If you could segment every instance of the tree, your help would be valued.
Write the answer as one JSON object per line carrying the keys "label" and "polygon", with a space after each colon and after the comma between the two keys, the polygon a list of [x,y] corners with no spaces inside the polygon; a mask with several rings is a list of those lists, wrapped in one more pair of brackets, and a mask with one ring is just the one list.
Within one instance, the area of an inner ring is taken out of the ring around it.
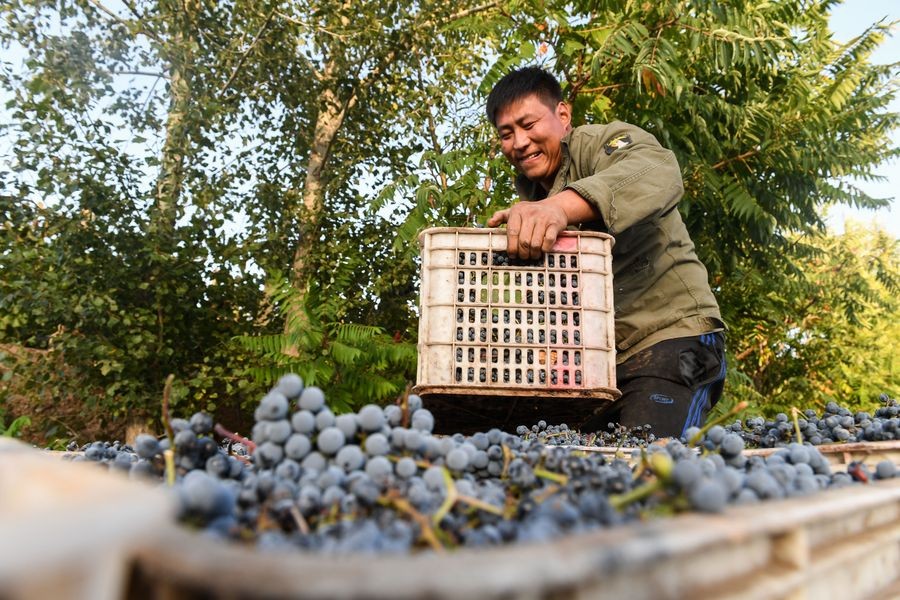
{"label": "tree", "polygon": [[[822,209],[837,202],[867,207],[885,206],[888,201],[870,197],[846,182],[845,177],[875,178],[874,168],[899,153],[888,136],[897,126],[898,115],[887,110],[896,93],[895,65],[872,65],[867,59],[888,33],[892,24],[880,21],[845,45],[833,41],[826,22],[834,1],[785,0],[771,3],[671,0],[653,3],[593,2],[505,3],[506,22],[496,24],[499,57],[481,89],[486,92],[500,74],[513,66],[535,61],[557,74],[564,83],[564,94],[574,108],[575,124],[621,120],[643,126],[677,155],[684,177],[686,194],[679,207],[717,291],[736,346],[742,347],[744,336],[767,321],[790,322],[798,339],[806,339],[808,322],[794,320],[796,308],[767,302],[745,289],[751,275],[763,281],[772,273],[787,272],[772,278],[803,298],[810,293],[802,270],[793,263],[806,258],[807,248],[797,240],[823,231]],[[490,177],[491,145],[484,145],[480,156],[461,165],[447,160],[450,189],[458,182],[480,199],[479,216],[489,215],[498,202],[514,197],[507,174]],[[805,359],[792,363],[780,355],[769,371],[775,379],[787,375],[812,381],[830,371],[822,360]],[[437,213],[420,202],[410,213],[406,236]],[[414,180],[420,197],[430,198],[448,188],[435,181]],[[754,381],[755,371],[740,352],[731,361],[732,368]],[[827,343],[852,343],[837,327],[815,333]],[[475,173],[499,188],[482,195],[471,180]],[[768,393],[767,386],[758,381],[757,391]],[[892,382],[882,363],[879,373]]]}
{"label": "tree", "polygon": [[872,410],[880,404],[879,397],[883,392],[893,397],[900,395],[900,371],[895,348],[900,312],[897,296],[900,289],[900,243],[882,231],[851,228],[844,234],[794,238],[794,251],[781,260],[780,268],[761,270],[749,261],[741,265],[739,278],[728,289],[723,301],[743,306],[747,311],[731,328],[732,351],[741,375],[731,380],[731,400],[722,409],[743,399],[753,400],[755,405],[773,413],[791,406],[823,408],[828,401]]}
{"label": "tree", "polygon": [[228,191],[234,174],[212,171],[205,152],[214,145],[217,121],[225,112],[215,93],[217,76],[228,72],[235,44],[223,43],[224,9],[210,11],[196,3],[124,3],[122,16],[96,1],[64,3],[38,1],[5,3],[1,44],[23,58],[23,64],[6,63],[1,86],[10,97],[4,134],[11,143],[13,171],[4,175],[3,232],[0,265],[5,310],[0,322],[3,339],[64,353],[76,381],[55,380],[57,388],[81,387],[79,401],[100,406],[103,416],[145,415],[157,405],[164,377],[173,372],[181,376],[180,398],[189,393],[208,410],[233,386],[225,366],[235,359],[223,351],[230,337],[248,325],[258,299],[258,278],[247,267],[247,247],[223,234],[224,217],[236,206]]}

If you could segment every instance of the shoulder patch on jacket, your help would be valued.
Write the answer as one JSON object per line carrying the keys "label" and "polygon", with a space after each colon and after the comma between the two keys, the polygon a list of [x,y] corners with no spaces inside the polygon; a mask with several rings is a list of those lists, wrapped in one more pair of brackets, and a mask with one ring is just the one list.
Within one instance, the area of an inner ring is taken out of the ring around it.
{"label": "shoulder patch on jacket", "polygon": [[607,140],[604,145],[604,150],[607,155],[611,155],[616,150],[631,144],[632,140],[629,134],[625,133],[620,133]]}

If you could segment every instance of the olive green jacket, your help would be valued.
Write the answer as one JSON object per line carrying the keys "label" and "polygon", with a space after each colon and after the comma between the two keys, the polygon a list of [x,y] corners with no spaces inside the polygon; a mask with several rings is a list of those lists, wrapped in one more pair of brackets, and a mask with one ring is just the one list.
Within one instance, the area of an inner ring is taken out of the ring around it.
{"label": "olive green jacket", "polygon": [[633,125],[615,121],[605,125],[586,125],[573,129],[563,139],[562,162],[550,192],[520,174],[515,184],[521,197],[527,200],[539,200],[567,189],[574,190],[599,210],[603,222],[586,223],[583,228],[604,231],[614,236],[613,273],[617,362],[621,363],[638,352],[664,340],[721,331],[724,327],[716,300],[709,285],[707,269],[700,261],[676,206],[683,193],[681,173],[674,154],[661,146],[653,135]]}

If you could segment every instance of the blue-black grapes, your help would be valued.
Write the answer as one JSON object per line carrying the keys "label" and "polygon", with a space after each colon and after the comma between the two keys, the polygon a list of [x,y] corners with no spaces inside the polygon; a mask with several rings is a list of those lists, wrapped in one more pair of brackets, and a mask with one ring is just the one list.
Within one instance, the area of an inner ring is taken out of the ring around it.
{"label": "blue-black grapes", "polygon": [[[443,540],[455,546],[489,546],[519,542],[538,542],[562,535],[629,522],[666,505],[675,510],[718,512],[728,506],[810,494],[825,489],[898,476],[897,466],[885,460],[873,470],[855,463],[847,472],[834,472],[810,439],[800,445],[789,436],[794,424],[786,417],[713,427],[691,447],[689,438],[656,440],[649,426],[627,429],[612,423],[605,431],[585,433],[544,422],[518,428],[515,435],[495,429],[471,435],[434,436],[434,417],[416,394],[387,408],[369,404],[357,412],[334,416],[321,389],[304,386],[301,377],[287,374],[259,401],[251,443],[220,445],[212,438],[213,418],[203,413],[172,421],[176,493],[182,521],[210,535],[277,551],[292,549],[330,553],[365,552],[412,552]],[[96,442],[83,446],[73,460],[92,461],[149,481],[163,482],[169,440],[141,434],[132,446]],[[801,427],[825,440],[839,438],[845,430],[852,439],[887,439],[897,431],[897,404],[888,404],[871,416],[830,406],[822,417],[808,411]],[[632,463],[571,446],[609,446],[635,448]],[[783,446],[768,457],[744,456],[743,449],[764,441]],[[654,485],[654,492],[635,502],[624,502],[624,494],[645,485]],[[422,528],[440,528],[440,536]]]}

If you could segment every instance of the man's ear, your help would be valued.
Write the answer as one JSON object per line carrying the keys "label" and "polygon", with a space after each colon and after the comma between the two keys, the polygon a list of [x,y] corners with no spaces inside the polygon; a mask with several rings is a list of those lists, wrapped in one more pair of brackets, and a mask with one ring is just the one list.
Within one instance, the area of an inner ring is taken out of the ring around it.
{"label": "man's ear", "polygon": [[571,127],[571,108],[565,101],[560,101],[556,107],[556,115],[560,120],[567,128]]}

